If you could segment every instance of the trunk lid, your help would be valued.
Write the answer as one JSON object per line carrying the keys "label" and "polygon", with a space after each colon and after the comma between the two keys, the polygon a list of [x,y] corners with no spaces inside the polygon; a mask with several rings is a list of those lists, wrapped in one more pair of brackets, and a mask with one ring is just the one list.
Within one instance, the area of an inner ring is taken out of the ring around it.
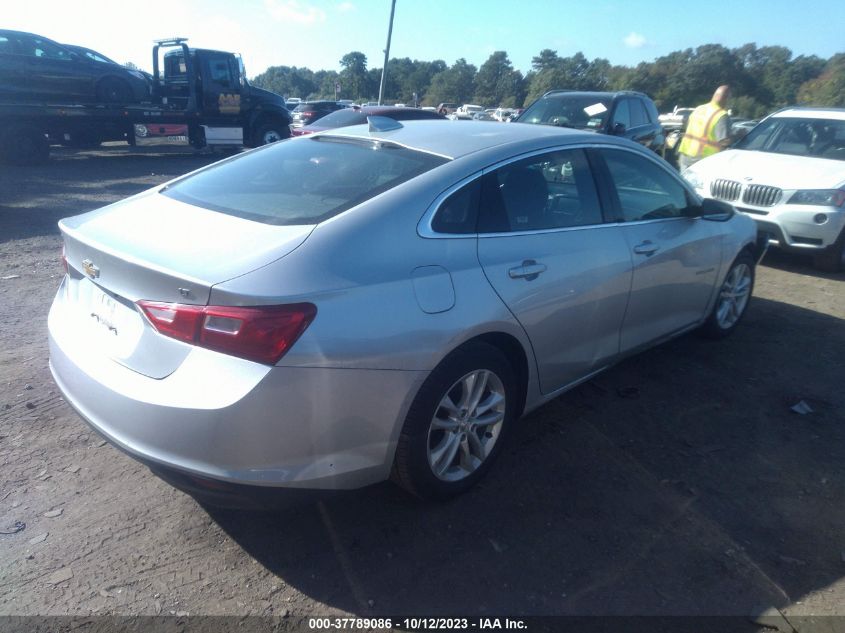
{"label": "trunk lid", "polygon": [[200,305],[207,305],[212,286],[260,268],[287,255],[304,242],[314,226],[276,226],[248,220],[183,203],[152,191],[86,214],[65,219],[59,223],[65,241],[65,253],[70,272],[57,299],[63,320],[75,338],[84,339],[91,353],[102,354],[131,369],[152,378],[163,378],[175,371],[191,351],[193,346],[158,334],[134,304],[138,299]]}

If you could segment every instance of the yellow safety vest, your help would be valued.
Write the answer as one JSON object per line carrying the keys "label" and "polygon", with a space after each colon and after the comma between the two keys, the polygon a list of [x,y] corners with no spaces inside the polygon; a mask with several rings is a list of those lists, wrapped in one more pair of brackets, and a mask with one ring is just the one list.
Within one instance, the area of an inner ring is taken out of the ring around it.
{"label": "yellow safety vest", "polygon": [[717,124],[722,117],[727,115],[726,111],[716,104],[711,102],[697,107],[690,116],[685,134],[681,141],[678,152],[693,158],[703,158],[719,152],[721,147],[715,133]]}

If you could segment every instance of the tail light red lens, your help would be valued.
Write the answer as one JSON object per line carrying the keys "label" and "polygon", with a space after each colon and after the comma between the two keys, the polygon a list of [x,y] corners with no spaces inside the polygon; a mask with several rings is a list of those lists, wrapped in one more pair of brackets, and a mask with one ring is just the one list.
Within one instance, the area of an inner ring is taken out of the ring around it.
{"label": "tail light red lens", "polygon": [[265,364],[275,364],[292,346],[314,319],[317,309],[313,304],[305,303],[270,306],[242,307],[230,306],[197,306],[141,300],[138,305],[159,333],[192,344]]}

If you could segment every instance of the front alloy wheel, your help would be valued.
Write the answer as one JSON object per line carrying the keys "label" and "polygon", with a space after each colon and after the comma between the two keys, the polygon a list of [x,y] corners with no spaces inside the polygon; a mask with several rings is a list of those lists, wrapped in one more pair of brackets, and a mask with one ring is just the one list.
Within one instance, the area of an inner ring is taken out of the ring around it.
{"label": "front alloy wheel", "polygon": [[716,299],[714,307],[702,329],[703,334],[711,338],[721,338],[731,333],[739,323],[745,314],[751,298],[754,284],[755,270],[755,260],[746,252],[742,252],[733,263],[727,274]]}

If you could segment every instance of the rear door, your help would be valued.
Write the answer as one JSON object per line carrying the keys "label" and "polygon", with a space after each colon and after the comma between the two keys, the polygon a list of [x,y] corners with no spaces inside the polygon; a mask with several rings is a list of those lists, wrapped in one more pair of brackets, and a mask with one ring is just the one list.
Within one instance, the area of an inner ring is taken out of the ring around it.
{"label": "rear door", "polygon": [[612,193],[612,206],[633,261],[633,278],[629,303],[621,333],[621,352],[626,352],[681,330],[702,319],[712,294],[721,260],[722,240],[719,224],[687,216],[693,200],[682,183],[660,160],[632,150],[606,148],[597,151],[605,167],[601,174],[608,179],[607,189]]}
{"label": "rear door", "polygon": [[55,102],[76,99],[94,100],[96,96],[95,91],[94,73],[89,65],[75,61],[68,50],[45,38],[25,34],[19,36],[18,47],[24,61],[28,90]]}
{"label": "rear door", "polygon": [[593,177],[584,149],[563,149],[539,153],[489,170],[483,175],[479,219],[478,257],[489,282],[524,328],[534,349],[542,392],[548,393],[573,382],[606,365],[619,352],[619,336],[631,280],[631,256],[620,227],[604,223]]}

